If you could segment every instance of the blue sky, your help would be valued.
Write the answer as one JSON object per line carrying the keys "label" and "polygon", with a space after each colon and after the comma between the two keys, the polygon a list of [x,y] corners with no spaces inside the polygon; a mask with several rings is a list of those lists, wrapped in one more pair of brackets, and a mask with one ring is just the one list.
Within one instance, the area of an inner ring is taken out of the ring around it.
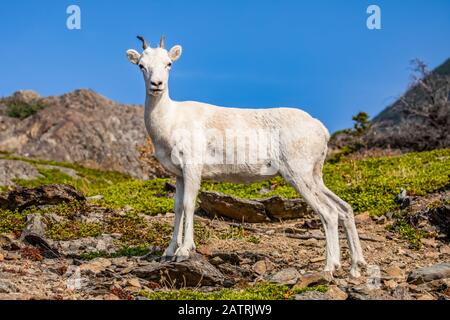
{"label": "blue sky", "polygon": [[[135,36],[142,33],[154,46],[163,32],[166,36],[166,46],[183,45],[183,55],[172,67],[170,86],[171,98],[178,100],[197,100],[225,106],[248,107],[266,107],[289,106],[301,108],[322,120],[331,131],[351,126],[351,116],[361,110],[367,111],[373,116],[400,96],[409,83],[409,61],[418,56],[434,68],[450,56],[450,0],[411,0],[367,1],[363,0],[267,1],[176,1],[151,0],[105,1],[96,0],[82,1],[19,1],[0,1],[0,96],[6,96],[19,89],[33,89],[44,95],[60,94],[79,88],[90,88],[114,100],[125,103],[143,103],[144,93],[143,81],[138,69],[126,60],[125,51],[130,48],[141,48]],[[366,29],[366,8],[371,4],[380,5],[382,12],[382,29],[373,31]],[[81,30],[67,30],[66,25],[66,7],[75,3],[81,7]]]}

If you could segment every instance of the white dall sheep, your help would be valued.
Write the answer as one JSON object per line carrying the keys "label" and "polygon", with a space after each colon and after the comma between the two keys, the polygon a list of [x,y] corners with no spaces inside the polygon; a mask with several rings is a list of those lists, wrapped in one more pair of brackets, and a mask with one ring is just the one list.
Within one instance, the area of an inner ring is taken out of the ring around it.
{"label": "white dall sheep", "polygon": [[340,255],[338,223],[342,224],[346,233],[352,261],[351,273],[354,277],[359,275],[359,267],[365,263],[351,207],[326,187],[322,178],[322,169],[327,152],[328,132],[321,122],[313,118],[305,112],[295,108],[251,109],[226,108],[198,102],[190,101],[177,102],[170,99],[168,87],[169,72],[174,61],[178,60],[182,52],[182,46],[176,45],[168,51],[164,48],[164,37],[161,38],[159,47],[151,48],[143,37],[137,36],[144,46],[142,54],[130,49],[127,54],[129,60],[140,67],[144,78],[146,90],[145,113],[145,122],[147,130],[154,145],[156,157],[167,170],[176,176],[175,222],[173,237],[164,255],[178,260],[186,258],[195,247],[194,241],[193,220],[195,201],[202,179],[238,183],[249,183],[264,180],[277,175],[283,177],[303,198],[319,216],[324,226],[326,241],[326,262],[325,271],[332,272],[340,267]]}

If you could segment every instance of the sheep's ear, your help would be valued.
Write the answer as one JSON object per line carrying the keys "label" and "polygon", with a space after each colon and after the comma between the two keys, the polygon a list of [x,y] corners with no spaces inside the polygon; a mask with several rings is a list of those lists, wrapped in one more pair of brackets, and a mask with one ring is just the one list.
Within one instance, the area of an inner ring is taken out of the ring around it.
{"label": "sheep's ear", "polygon": [[181,56],[182,52],[182,47],[179,45],[175,45],[175,46],[171,48],[169,52],[169,56],[172,61],[175,61]]}
{"label": "sheep's ear", "polygon": [[141,56],[136,50],[130,49],[131,50],[127,50],[127,56],[129,61],[134,64],[138,64],[139,60]]}

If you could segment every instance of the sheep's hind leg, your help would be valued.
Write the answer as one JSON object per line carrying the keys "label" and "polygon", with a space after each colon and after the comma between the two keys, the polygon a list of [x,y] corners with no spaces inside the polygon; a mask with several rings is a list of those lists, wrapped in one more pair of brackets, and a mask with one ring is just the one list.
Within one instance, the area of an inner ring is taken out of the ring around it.
{"label": "sheep's hind leg", "polygon": [[322,181],[321,185],[319,182],[320,189],[322,189],[326,196],[330,198],[334,203],[339,212],[339,220],[343,226],[345,231],[348,243],[351,256],[352,263],[350,273],[354,277],[359,277],[360,273],[359,268],[368,264],[365,261],[354,219],[354,215],[351,206],[340,198],[325,186]]}
{"label": "sheep's hind leg", "polygon": [[326,264],[324,270],[325,271],[332,273],[341,266],[340,261],[340,253],[338,227],[338,212],[330,203],[329,199],[325,196],[320,188],[316,184],[311,174],[291,173],[282,173],[283,178],[296,190],[319,216],[323,224],[326,238]]}

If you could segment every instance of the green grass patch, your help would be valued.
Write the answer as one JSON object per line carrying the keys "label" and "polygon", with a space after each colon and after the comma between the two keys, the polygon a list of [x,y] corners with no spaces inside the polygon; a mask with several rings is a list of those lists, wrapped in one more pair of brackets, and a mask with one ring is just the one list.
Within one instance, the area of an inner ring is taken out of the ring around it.
{"label": "green grass patch", "polygon": [[[122,237],[120,241],[128,248],[137,246],[144,247],[156,246],[164,248],[168,245],[172,237],[173,227],[171,224],[155,221],[148,222],[141,216],[134,212],[129,212],[125,214],[113,216],[107,223],[107,231],[110,233],[121,233]],[[210,240],[212,233],[211,229],[199,222],[195,221],[194,224],[194,238],[197,245],[205,244]]]}
{"label": "green grass patch", "polygon": [[324,169],[324,179],[329,188],[350,204],[356,212],[368,211],[373,214],[380,215],[397,208],[394,199],[401,186],[411,194],[421,196],[444,189],[450,185],[450,179],[448,174],[450,170],[450,149],[444,149],[427,152],[411,153],[400,156],[365,159],[356,161],[350,160],[345,160],[335,164],[327,164]]}
{"label": "green grass patch", "polygon": [[70,222],[57,223],[52,225],[47,231],[47,236],[52,239],[58,241],[62,241],[80,238],[89,237],[95,237],[100,235],[103,233],[103,229],[102,225],[94,223],[84,223],[77,221],[68,221]]}
{"label": "green grass patch", "polygon": [[107,223],[107,231],[110,233],[121,233],[122,235],[121,242],[128,246],[158,246],[163,247],[167,246],[171,238],[172,226],[166,223],[163,223],[156,221],[149,223],[145,221],[145,219],[134,212],[129,212],[123,215],[116,215],[110,218],[110,219]]}
{"label": "green grass patch", "polygon": [[[70,184],[88,196],[100,194],[107,187],[123,182],[134,180],[128,175],[113,171],[107,171],[89,168],[83,166],[78,164],[47,160],[43,160],[23,157],[14,155],[7,153],[0,153],[0,159],[16,160],[23,161],[35,165],[43,177],[30,180],[17,179],[15,182],[19,185],[26,187],[36,187],[44,184],[61,183]],[[46,165],[67,168],[75,170],[80,179],[77,179],[69,176],[56,169],[39,168],[39,165]]]}
{"label": "green grass patch", "polygon": [[35,179],[30,180],[20,179],[15,179],[13,183],[26,187],[37,187],[42,185],[51,184],[66,184],[74,186],[78,185],[78,181],[56,169],[38,169],[38,170],[42,177]]}
{"label": "green grass patch", "polygon": [[419,230],[415,228],[408,223],[405,218],[406,213],[400,213],[397,217],[396,221],[394,223],[387,226],[386,227],[387,230],[398,233],[402,238],[408,241],[411,248],[416,250],[421,248],[422,244],[421,239],[428,237],[428,232],[423,230]]}
{"label": "green grass patch", "polygon": [[13,211],[0,209],[0,233],[10,233],[19,234],[23,229],[25,225],[25,219],[26,215],[22,212],[22,213],[17,212],[19,211]]}
{"label": "green grass patch", "polygon": [[[110,258],[126,257],[143,256],[149,253],[149,247],[144,245],[140,245],[138,246],[124,246],[115,252],[111,253],[108,253],[104,251],[99,251],[84,253],[79,256],[83,260],[90,260],[101,257]],[[156,252],[155,255],[162,255],[162,252]]]}
{"label": "green grass patch", "polygon": [[27,209],[22,212],[25,214],[41,214],[45,216],[47,214],[56,214],[65,218],[72,219],[76,216],[82,214],[90,209],[85,202],[81,201],[75,201],[68,203],[59,203],[61,204],[45,207],[32,207]]}
{"label": "green grass patch", "polygon": [[101,194],[104,195],[104,199],[97,201],[99,205],[115,208],[122,208],[126,206],[130,206],[137,211],[151,215],[162,214],[168,212],[173,212],[174,208],[174,199],[166,197],[168,193],[164,188],[167,179],[156,179],[147,181],[132,180],[123,182],[112,185],[102,190]]}
{"label": "green grass patch", "polygon": [[312,291],[327,292],[327,286],[321,286],[309,288],[297,289],[291,289],[286,286],[267,283],[259,283],[254,286],[239,290],[240,289],[223,289],[219,291],[206,293],[193,289],[167,290],[149,292],[144,290],[140,291],[140,295],[152,300],[288,300],[293,299],[295,295],[308,291]]}

